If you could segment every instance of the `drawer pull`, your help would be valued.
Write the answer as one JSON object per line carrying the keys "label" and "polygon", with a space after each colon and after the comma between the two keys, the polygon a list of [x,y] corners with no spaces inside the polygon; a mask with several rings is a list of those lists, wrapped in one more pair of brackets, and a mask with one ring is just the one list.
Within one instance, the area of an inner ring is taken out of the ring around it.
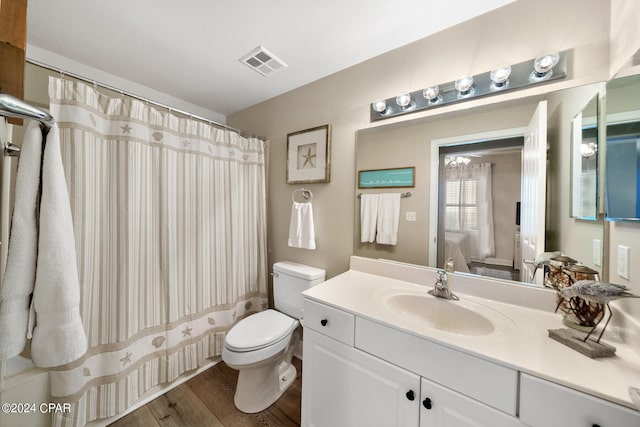
{"label": "drawer pull", "polygon": [[423,403],[423,405],[427,410],[431,410],[432,408],[432,402],[430,398],[425,398],[422,403]]}
{"label": "drawer pull", "polygon": [[592,427],[600,427],[600,425],[598,424],[593,424]]}
{"label": "drawer pull", "polygon": [[413,390],[409,390],[406,394],[407,399],[411,401],[413,401],[415,398],[415,394]]}
{"label": "drawer pull", "polygon": [[320,322],[323,327],[327,325],[328,324],[328,320],[326,319],[322,319]]}

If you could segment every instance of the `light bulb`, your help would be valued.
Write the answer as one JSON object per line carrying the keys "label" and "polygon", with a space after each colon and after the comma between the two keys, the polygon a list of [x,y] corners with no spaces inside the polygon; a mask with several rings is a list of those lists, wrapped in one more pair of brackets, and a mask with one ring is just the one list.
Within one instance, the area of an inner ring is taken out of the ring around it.
{"label": "light bulb", "polygon": [[550,78],[553,73],[553,67],[558,64],[559,58],[559,53],[556,51],[549,51],[537,57],[534,61],[534,70],[530,76],[530,80],[538,81],[543,80]]}
{"label": "light bulb", "polygon": [[597,152],[597,146],[595,143],[591,142],[583,142],[580,147],[581,155],[583,157],[589,157],[593,155]]}
{"label": "light bulb", "polygon": [[433,86],[426,88],[423,90],[423,94],[424,98],[433,103],[433,102],[437,102],[440,97],[439,94],[439,86]]}
{"label": "light bulb", "polygon": [[384,114],[387,108],[386,101],[382,99],[378,100],[376,100],[372,105],[373,110],[379,113]]}
{"label": "light bulb", "polygon": [[459,92],[458,96],[467,96],[471,94],[473,89],[473,83],[474,81],[472,76],[467,75],[460,78],[456,80],[454,85],[456,90]]}
{"label": "light bulb", "polygon": [[508,80],[511,74],[511,66],[508,64],[501,64],[493,69],[490,73],[490,77],[492,81],[492,86],[496,88],[503,88],[508,84]]}
{"label": "light bulb", "polygon": [[401,94],[396,97],[396,101],[397,105],[404,109],[409,107],[410,106],[412,102],[411,95],[407,93],[402,93],[404,94]]}

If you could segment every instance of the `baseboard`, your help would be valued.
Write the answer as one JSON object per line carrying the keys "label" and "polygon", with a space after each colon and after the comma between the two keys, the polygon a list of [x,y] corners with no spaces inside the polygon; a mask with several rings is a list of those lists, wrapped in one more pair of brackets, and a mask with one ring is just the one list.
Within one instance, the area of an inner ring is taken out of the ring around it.
{"label": "baseboard", "polygon": [[484,261],[485,264],[490,265],[503,266],[512,267],[513,265],[513,260],[511,259],[490,258],[485,258]]}

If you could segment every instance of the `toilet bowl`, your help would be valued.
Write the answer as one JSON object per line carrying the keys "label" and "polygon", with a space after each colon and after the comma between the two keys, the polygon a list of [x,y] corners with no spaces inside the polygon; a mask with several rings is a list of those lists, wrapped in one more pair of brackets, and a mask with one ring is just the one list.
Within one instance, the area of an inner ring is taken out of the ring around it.
{"label": "toilet bowl", "polygon": [[239,371],[234,401],[236,407],[244,413],[255,413],[264,410],[276,401],[296,379],[297,374],[295,366],[291,362],[301,336],[299,319],[301,318],[303,301],[302,292],[308,288],[324,281],[326,271],[305,265],[285,261],[274,264],[273,273],[274,305],[278,310],[271,309],[250,315],[240,321],[226,334],[222,357],[223,361],[230,367]]}

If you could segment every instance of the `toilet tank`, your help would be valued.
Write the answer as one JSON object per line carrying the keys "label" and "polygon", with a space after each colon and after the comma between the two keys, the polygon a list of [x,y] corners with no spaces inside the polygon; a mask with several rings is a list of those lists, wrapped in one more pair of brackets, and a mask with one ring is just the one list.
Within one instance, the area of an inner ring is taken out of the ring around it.
{"label": "toilet tank", "polygon": [[296,319],[302,318],[303,300],[302,292],[313,286],[317,285],[325,280],[325,270],[289,261],[276,262],[273,266],[273,283],[274,305],[277,310]]}

